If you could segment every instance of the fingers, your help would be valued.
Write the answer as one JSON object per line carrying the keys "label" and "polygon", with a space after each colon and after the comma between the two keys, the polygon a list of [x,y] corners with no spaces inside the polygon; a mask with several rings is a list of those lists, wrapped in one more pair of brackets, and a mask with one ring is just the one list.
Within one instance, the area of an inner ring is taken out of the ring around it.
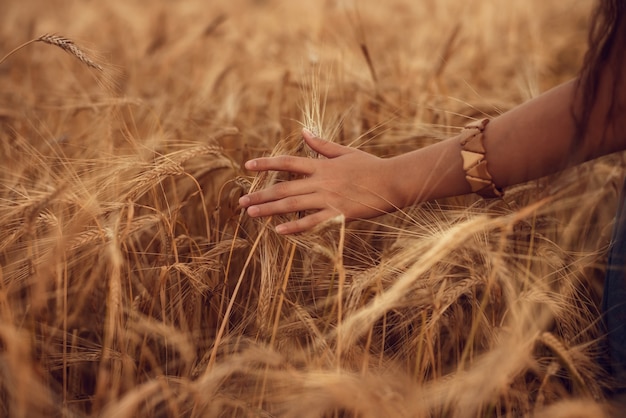
{"label": "fingers", "polygon": [[315,135],[306,129],[302,130],[303,137],[306,143],[315,151],[324,156],[328,158],[335,158],[345,154],[351,152],[351,148],[343,146],[339,144],[331,142],[315,136]]}
{"label": "fingers", "polygon": [[[248,215],[252,217],[262,217],[274,215],[301,212],[310,210],[321,209],[323,205],[319,201],[319,197],[314,194],[302,194],[294,196],[290,196],[276,200],[267,200],[267,189],[247,195],[240,198],[239,202],[242,207],[247,208]],[[328,209],[323,209],[302,218],[276,226],[276,232],[284,235],[304,232],[329,219],[338,214]],[[294,182],[280,183],[288,186],[292,185]]]}
{"label": "fingers", "polygon": [[252,171],[267,171],[271,170],[288,172],[305,175],[311,175],[314,171],[313,160],[308,158],[284,155],[280,156],[259,158],[247,161],[245,164],[245,168]]}
{"label": "fingers", "polygon": [[285,235],[298,233],[307,231],[337,215],[337,214],[329,210],[323,210],[283,224],[277,225],[275,229],[278,234]]}
{"label": "fingers", "polygon": [[264,189],[253,192],[243,196],[239,200],[239,204],[245,208],[255,205],[259,205],[278,200],[294,196],[307,195],[313,191],[307,179],[299,179],[297,180],[281,182]]}
{"label": "fingers", "polygon": [[259,204],[251,205],[247,207],[247,212],[250,217],[262,217],[280,214],[284,214],[304,211],[316,209],[321,209],[321,205],[319,202],[319,198],[314,194],[305,194],[303,195],[291,196],[281,199]]}
{"label": "fingers", "polygon": [[[311,175],[315,170],[315,166],[316,160],[311,158],[283,155],[282,156],[258,158],[250,160],[245,163],[245,168],[252,171],[282,171],[305,175]],[[313,135],[310,131],[303,129],[303,137],[306,143],[315,151],[328,158],[335,158],[353,151],[353,149],[342,145],[327,141]]]}
{"label": "fingers", "polygon": [[[323,169],[324,160],[293,156],[283,155],[274,157],[258,158],[245,162],[245,168],[252,171],[283,171],[303,175],[310,178],[290,181],[276,184],[266,189],[257,191],[241,197],[239,203],[243,208],[247,208],[248,215],[254,217],[262,217],[274,215],[308,211],[316,211],[302,218],[276,226],[276,231],[281,234],[289,234],[303,232],[337,215],[338,211],[329,208],[324,199],[324,194],[315,189],[316,182],[310,181],[318,169]],[[354,149],[330,142],[315,136],[309,131],[304,128],[303,137],[306,143],[315,151],[329,159],[335,158],[355,151]]]}

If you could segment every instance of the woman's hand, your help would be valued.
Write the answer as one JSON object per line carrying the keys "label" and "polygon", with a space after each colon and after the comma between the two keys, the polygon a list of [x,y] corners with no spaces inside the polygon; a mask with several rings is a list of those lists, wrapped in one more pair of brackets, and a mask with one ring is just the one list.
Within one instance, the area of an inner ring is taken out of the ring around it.
{"label": "woman's hand", "polygon": [[396,210],[403,204],[398,196],[394,196],[391,185],[393,179],[396,174],[388,160],[380,158],[357,149],[344,146],[318,138],[308,131],[303,129],[303,138],[311,148],[326,158],[316,159],[292,156],[282,156],[254,159],[246,162],[245,167],[252,171],[266,171],[271,170],[289,172],[302,175],[304,178],[278,183],[267,188],[244,196],[239,201],[240,205],[245,208],[250,216],[257,217],[305,211],[313,211],[302,218],[276,226],[276,231],[281,234],[288,234],[306,231],[327,220],[341,214],[348,220],[369,218]]}

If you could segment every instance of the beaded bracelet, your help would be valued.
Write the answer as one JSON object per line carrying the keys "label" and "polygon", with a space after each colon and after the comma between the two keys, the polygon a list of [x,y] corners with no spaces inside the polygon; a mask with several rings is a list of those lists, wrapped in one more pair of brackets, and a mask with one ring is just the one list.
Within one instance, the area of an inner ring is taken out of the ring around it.
{"label": "beaded bracelet", "polygon": [[464,127],[460,134],[461,154],[463,161],[463,168],[465,172],[466,179],[470,186],[472,191],[484,198],[495,198],[503,196],[503,190],[495,185],[487,167],[486,153],[483,142],[484,130],[490,119],[484,119],[477,121],[471,122]]}

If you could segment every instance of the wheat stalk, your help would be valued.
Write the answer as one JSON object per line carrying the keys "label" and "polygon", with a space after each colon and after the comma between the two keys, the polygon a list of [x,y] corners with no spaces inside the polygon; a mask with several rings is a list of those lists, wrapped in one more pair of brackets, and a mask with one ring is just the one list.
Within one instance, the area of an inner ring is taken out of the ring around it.
{"label": "wheat stalk", "polygon": [[[271,172],[253,176],[238,164],[257,155],[287,153],[316,157],[292,132],[302,125],[322,137],[388,157],[432,143],[465,117],[507,110],[519,101],[526,70],[538,71],[535,83],[550,84],[545,66],[563,55],[559,49],[542,48],[543,59],[526,46],[540,40],[551,48],[559,38],[541,37],[544,21],[553,29],[554,4],[513,1],[503,19],[511,29],[504,38],[491,7],[479,2],[441,1],[424,20],[424,2],[364,2],[363,33],[350,45],[332,41],[335,34],[351,40],[356,29],[345,22],[345,1],[315,7],[316,2],[291,2],[288,8],[257,7],[254,27],[237,12],[237,5],[206,6],[191,21],[176,1],[143,11],[139,5],[123,6],[133,17],[133,25],[119,26],[120,1],[94,3],[95,9],[69,8],[59,16],[70,39],[92,19],[98,26],[97,41],[115,46],[120,60],[131,64],[119,90],[93,94],[90,85],[71,85],[66,69],[47,66],[38,72],[19,74],[28,53],[62,54],[42,46],[28,47],[0,69],[4,89],[0,97],[0,331],[4,354],[1,358],[0,415],[29,417],[64,416],[377,416],[418,417],[566,415],[548,407],[566,398],[587,396],[577,386],[582,379],[590,393],[612,384],[593,362],[601,355],[599,321],[586,288],[600,288],[591,278],[600,275],[599,231],[612,220],[615,188],[608,183],[613,165],[538,189],[537,183],[516,187],[503,202],[487,203],[466,197],[439,201],[347,227],[334,220],[307,234],[284,238],[235,207],[238,195],[290,178],[285,173]],[[5,33],[28,33],[28,6],[0,16]],[[320,57],[298,78],[291,69],[309,43],[320,46]],[[228,17],[228,24],[207,36],[195,22],[208,15]],[[563,196],[520,220],[508,217],[544,196]],[[24,39],[54,45],[75,56],[72,45],[38,31]],[[77,43],[84,55],[104,65],[104,71],[84,69],[100,80],[116,69]],[[161,24],[156,33],[180,41],[157,46],[144,28]],[[142,44],[160,47],[158,55],[135,55]],[[478,24],[463,26],[455,39],[456,15]],[[404,19],[388,31],[383,25],[391,15]],[[225,46],[225,53],[197,53],[218,44]],[[239,127],[241,135],[229,130],[215,132],[222,123]],[[541,342],[542,331],[551,331],[556,341]],[[303,9],[321,11],[300,21]],[[563,79],[566,63],[559,59],[558,77]],[[33,25],[55,24],[54,15]],[[61,57],[77,68],[88,64]],[[520,52],[502,56],[500,49]],[[461,40],[472,48],[456,48]],[[568,49],[583,42],[567,42]]]}
{"label": "wheat stalk", "polygon": [[103,67],[95,62],[90,58],[70,39],[55,35],[45,34],[36,39],[36,41],[45,43],[57,46],[74,56],[89,67],[102,71],[103,71]]}
{"label": "wheat stalk", "polygon": [[36,42],[41,42],[59,47],[70,54],[74,56],[89,67],[96,69],[100,71],[104,71],[103,67],[93,60],[70,39],[56,35],[45,34],[37,38],[32,39],[18,46],[3,57],[0,61],[0,66],[9,57],[26,46]]}
{"label": "wheat stalk", "polygon": [[589,396],[589,391],[586,384],[568,350],[560,340],[550,332],[544,332],[540,335],[539,340],[554,353],[561,364],[570,374],[572,380],[576,388],[585,395]]}

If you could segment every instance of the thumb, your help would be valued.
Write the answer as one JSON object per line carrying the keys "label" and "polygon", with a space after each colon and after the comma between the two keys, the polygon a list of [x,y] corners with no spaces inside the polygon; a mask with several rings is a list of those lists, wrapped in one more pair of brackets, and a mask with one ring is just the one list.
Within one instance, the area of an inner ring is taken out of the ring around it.
{"label": "thumb", "polygon": [[350,152],[350,148],[342,145],[325,140],[316,136],[306,128],[302,130],[302,134],[305,141],[313,150],[324,156],[328,158],[334,158],[345,154]]}

